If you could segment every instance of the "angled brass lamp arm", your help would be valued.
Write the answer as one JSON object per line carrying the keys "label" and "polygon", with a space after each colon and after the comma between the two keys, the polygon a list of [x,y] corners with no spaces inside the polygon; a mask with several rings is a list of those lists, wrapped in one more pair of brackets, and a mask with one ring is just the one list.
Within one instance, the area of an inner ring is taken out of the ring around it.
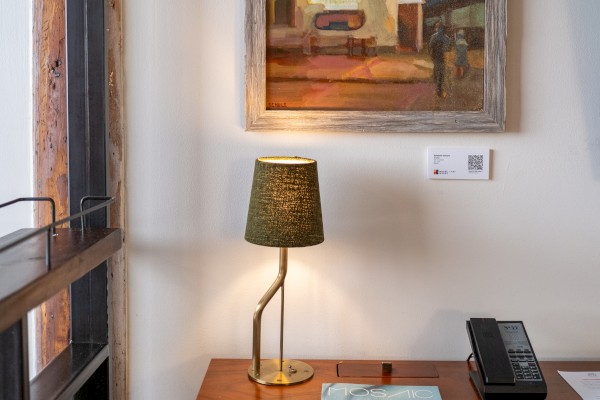
{"label": "angled brass lamp arm", "polygon": [[[257,305],[254,313],[253,322],[253,347],[252,368],[255,376],[260,376],[260,366],[261,328],[261,323],[262,313],[269,302],[280,288],[283,290],[284,283],[287,272],[287,260],[288,248],[280,248],[280,253],[279,272],[276,279],[268,290],[263,296]],[[280,341],[282,341],[283,321],[283,293],[282,291]],[[280,363],[282,362],[281,345],[280,347]]]}

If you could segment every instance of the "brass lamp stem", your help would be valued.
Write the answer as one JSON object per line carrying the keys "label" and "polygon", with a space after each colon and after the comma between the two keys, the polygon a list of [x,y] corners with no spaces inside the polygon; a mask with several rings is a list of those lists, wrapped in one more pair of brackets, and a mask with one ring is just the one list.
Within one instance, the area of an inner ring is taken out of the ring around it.
{"label": "brass lamp stem", "polygon": [[[282,282],[280,290],[281,292],[281,300],[280,323],[280,348],[279,367],[280,365],[279,372],[283,371],[283,347],[284,317],[284,282]],[[286,250],[286,266],[287,264],[287,248]],[[280,258],[282,257],[280,254]]]}
{"label": "brass lamp stem", "polygon": [[280,248],[279,268],[279,272],[276,279],[268,290],[263,296],[256,307],[253,319],[253,347],[252,368],[255,376],[260,376],[260,361],[261,333],[261,320],[263,310],[278,290],[282,288],[281,318],[280,335],[280,372],[282,369],[283,337],[283,287],[287,271],[287,260],[288,248]]}
{"label": "brass lamp stem", "polygon": [[[252,364],[248,370],[248,374],[249,378],[258,383],[266,385],[292,385],[307,381],[313,376],[314,372],[313,368],[301,361],[293,360],[283,360],[283,353],[284,309],[284,283],[287,272],[287,262],[288,248],[280,248],[279,274],[276,279],[257,305],[254,315],[253,322],[253,349]],[[261,338],[261,322],[262,312],[279,288],[281,291],[280,339],[280,352],[278,360],[261,360],[260,354]]]}

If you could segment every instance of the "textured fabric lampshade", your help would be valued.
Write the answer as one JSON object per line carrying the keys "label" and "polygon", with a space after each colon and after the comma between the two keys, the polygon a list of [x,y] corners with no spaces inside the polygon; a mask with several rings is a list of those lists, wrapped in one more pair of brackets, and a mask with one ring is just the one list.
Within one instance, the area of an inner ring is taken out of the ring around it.
{"label": "textured fabric lampshade", "polygon": [[324,238],[317,168],[317,161],[309,159],[296,157],[263,157],[256,160],[245,235],[246,240],[254,244],[275,247],[302,247],[315,245],[323,242]]}

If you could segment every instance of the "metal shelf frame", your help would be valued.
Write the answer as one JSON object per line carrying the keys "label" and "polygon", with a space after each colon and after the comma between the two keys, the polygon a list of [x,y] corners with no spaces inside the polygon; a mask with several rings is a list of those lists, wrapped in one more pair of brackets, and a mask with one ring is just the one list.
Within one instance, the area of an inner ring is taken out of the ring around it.
{"label": "metal shelf frame", "polygon": [[[107,294],[105,261],[122,247],[122,233],[120,229],[110,228],[56,228],[70,221],[77,221],[81,218],[109,206],[115,199],[109,199],[93,207],[38,229],[24,229],[0,238],[0,399],[70,399],[82,389],[100,367],[108,363],[109,355]],[[27,312],[65,287],[71,287],[72,309],[71,344],[33,380],[29,381],[27,331]],[[105,395],[109,397],[108,375],[105,372]],[[106,199],[105,197],[90,197],[81,202],[92,200]],[[83,286],[83,290],[77,290],[76,285]],[[47,254],[51,254],[51,260],[46,260]],[[0,206],[15,203],[10,201]]]}

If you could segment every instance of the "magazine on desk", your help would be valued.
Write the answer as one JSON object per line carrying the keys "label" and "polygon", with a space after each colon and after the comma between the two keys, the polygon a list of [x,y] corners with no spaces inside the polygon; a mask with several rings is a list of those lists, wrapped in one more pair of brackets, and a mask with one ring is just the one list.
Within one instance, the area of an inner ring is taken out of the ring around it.
{"label": "magazine on desk", "polygon": [[437,386],[415,386],[383,385],[353,384],[345,383],[324,383],[322,386],[321,400],[339,400],[362,399],[366,400],[373,399],[418,400],[442,400],[439,390]]}

